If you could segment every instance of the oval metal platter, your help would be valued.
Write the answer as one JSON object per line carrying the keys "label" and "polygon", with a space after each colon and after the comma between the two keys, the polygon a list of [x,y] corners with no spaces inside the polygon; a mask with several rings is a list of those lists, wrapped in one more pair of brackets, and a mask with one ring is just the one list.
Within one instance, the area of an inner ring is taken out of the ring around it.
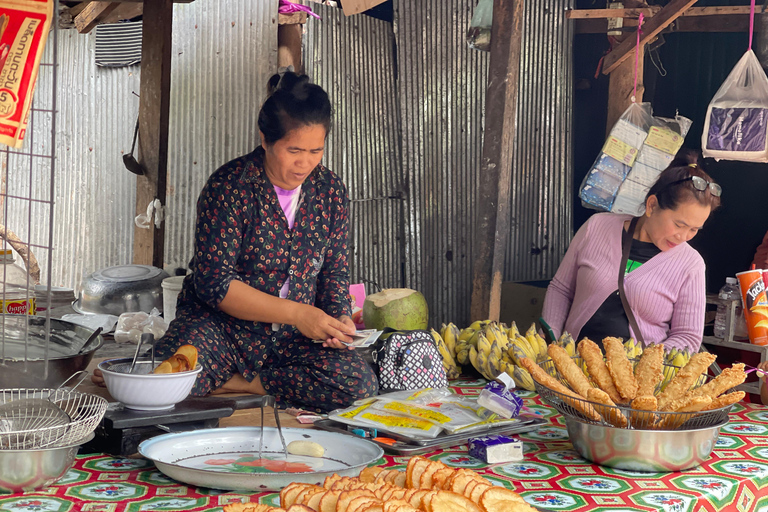
{"label": "oval metal platter", "polygon": [[225,490],[261,492],[266,491],[278,491],[292,482],[308,483],[322,485],[325,477],[336,473],[342,476],[358,476],[360,471],[383,456],[383,450],[371,442],[341,434],[308,429],[282,428],[286,444],[296,440],[313,441],[325,447],[325,455],[321,458],[293,455],[284,456],[281,442],[276,428],[264,426],[264,440],[261,460],[259,456],[260,427],[230,427],[198,430],[189,432],[165,434],[143,441],[139,447],[139,453],[152,461],[163,474],[180,482],[201,487]]}

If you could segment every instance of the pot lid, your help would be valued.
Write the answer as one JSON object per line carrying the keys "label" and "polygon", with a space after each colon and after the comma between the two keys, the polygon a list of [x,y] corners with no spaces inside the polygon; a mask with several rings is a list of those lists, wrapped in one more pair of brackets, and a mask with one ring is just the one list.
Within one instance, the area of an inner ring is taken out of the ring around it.
{"label": "pot lid", "polygon": [[146,265],[120,265],[103,269],[93,273],[92,278],[96,280],[103,280],[113,282],[130,282],[147,280],[161,275],[164,271],[157,267]]}

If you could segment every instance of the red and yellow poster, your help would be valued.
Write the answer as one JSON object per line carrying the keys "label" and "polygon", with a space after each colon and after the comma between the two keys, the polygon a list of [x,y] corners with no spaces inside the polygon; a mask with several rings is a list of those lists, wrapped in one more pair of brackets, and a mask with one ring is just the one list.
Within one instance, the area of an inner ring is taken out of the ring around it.
{"label": "red and yellow poster", "polygon": [[0,0],[0,143],[17,148],[22,146],[40,63],[52,20],[54,0]]}

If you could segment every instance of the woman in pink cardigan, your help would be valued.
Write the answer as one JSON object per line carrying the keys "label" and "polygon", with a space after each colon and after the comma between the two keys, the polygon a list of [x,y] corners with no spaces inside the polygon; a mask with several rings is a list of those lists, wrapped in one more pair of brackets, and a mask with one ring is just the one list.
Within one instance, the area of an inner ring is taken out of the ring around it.
{"label": "woman in pink cardigan", "polygon": [[[698,252],[687,244],[703,226],[712,211],[720,205],[721,188],[699,166],[695,153],[681,153],[662,173],[647,194],[644,214],[636,220],[624,277],[624,287],[627,299],[646,345],[663,342],[667,348],[675,347],[698,352],[703,336],[705,308],[705,264]],[[543,317],[557,336],[566,330],[577,340],[587,337],[600,344],[603,337],[639,338],[631,328],[618,293],[618,274],[622,259],[622,236],[630,227],[632,216],[607,213],[600,213],[592,216],[576,233],[556,274],[549,285],[543,307]]]}

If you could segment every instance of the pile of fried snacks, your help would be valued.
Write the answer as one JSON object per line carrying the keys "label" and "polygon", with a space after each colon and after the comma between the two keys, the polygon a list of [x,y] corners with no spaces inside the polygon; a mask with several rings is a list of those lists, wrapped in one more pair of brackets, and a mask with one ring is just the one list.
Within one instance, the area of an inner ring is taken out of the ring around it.
{"label": "pile of fried snacks", "polygon": [[548,348],[548,353],[562,379],[569,384],[568,388],[530,359],[520,361],[538,383],[565,396],[566,403],[580,412],[587,418],[594,421],[602,420],[615,427],[628,428],[674,430],[690,419],[693,414],[729,406],[743,399],[746,394],[742,391],[723,393],[746,381],[744,365],[739,363],[723,370],[720,375],[697,387],[702,376],[716,359],[715,355],[705,352],[696,353],[662,388],[664,377],[663,359],[664,345],[660,344],[647,347],[635,366],[629,359],[620,339],[609,337],[603,340],[605,355],[597,345],[586,337],[578,343],[578,352],[583,360],[585,368],[578,365],[561,347],[552,344]]}
{"label": "pile of fried snacks", "polygon": [[326,478],[322,487],[310,484],[296,483],[289,484],[280,493],[280,502],[283,508],[273,508],[250,503],[231,504],[224,507],[224,512],[278,512],[284,510],[291,512],[305,511],[330,512],[527,512],[536,510],[526,503],[520,495],[508,489],[496,486],[470,469],[454,469],[438,461],[433,461],[416,455],[410,459],[405,472],[372,467],[364,469],[358,478],[342,477],[335,474]]}

